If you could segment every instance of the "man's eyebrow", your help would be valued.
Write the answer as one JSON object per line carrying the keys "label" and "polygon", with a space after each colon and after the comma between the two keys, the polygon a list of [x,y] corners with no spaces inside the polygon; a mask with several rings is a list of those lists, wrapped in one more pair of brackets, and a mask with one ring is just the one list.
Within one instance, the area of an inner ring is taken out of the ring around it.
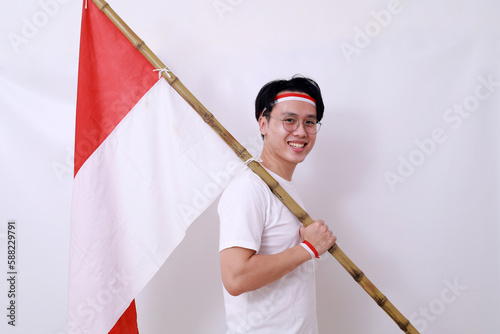
{"label": "man's eyebrow", "polygon": [[[281,114],[282,117],[287,116],[293,116],[298,118],[298,115],[294,112],[288,111],[286,111]],[[312,118],[316,119],[318,117],[314,114],[308,114],[310,115],[306,115],[305,118]]]}

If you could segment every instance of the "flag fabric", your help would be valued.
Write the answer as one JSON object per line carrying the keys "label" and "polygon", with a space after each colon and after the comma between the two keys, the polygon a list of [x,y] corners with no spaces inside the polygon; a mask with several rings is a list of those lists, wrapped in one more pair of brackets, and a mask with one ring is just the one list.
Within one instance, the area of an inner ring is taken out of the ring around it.
{"label": "flag fabric", "polygon": [[80,51],[75,141],[75,171],[72,204],[68,306],[68,333],[138,333],[134,299],[159,269],[184,236],[187,228],[216,198],[230,179],[244,165],[233,152],[163,78],[159,78],[153,67],[100,10],[90,0],[83,10]]}

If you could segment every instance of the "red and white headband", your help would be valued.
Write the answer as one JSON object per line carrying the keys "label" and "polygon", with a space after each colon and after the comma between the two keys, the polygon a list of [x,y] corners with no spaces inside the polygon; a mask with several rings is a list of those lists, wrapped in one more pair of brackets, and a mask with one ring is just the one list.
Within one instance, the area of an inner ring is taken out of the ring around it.
{"label": "red and white headband", "polygon": [[[276,96],[276,100],[273,102],[272,106],[280,102],[288,101],[293,100],[301,101],[309,103],[314,106],[316,107],[316,100],[309,96],[305,94],[299,93],[285,93]],[[259,115],[259,119],[266,110],[266,108],[264,108]]]}

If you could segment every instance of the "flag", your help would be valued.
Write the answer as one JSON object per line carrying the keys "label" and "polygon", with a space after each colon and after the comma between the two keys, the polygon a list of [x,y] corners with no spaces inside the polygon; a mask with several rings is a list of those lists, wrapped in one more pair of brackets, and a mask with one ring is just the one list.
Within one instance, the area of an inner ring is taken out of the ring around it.
{"label": "flag", "polygon": [[230,179],[243,165],[233,152],[163,78],[159,78],[153,67],[100,10],[90,0],[83,10],[79,66],[75,140],[75,170],[72,203],[68,305],[68,333],[137,333],[135,297],[154,275],[183,238],[188,227],[216,198]]}

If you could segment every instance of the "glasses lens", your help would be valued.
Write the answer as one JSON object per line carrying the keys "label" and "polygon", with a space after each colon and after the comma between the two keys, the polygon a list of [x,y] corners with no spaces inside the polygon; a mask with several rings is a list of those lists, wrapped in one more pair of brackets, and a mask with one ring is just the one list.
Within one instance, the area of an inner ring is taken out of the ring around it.
{"label": "glasses lens", "polygon": [[298,127],[298,123],[299,125],[298,119],[293,117],[287,117],[282,120],[283,122],[284,129],[290,132],[295,131]]}
{"label": "glasses lens", "polygon": [[321,127],[321,123],[317,122],[314,122],[315,124],[309,128],[306,125],[306,130],[309,134],[313,134],[317,133],[320,129]]}
{"label": "glasses lens", "polygon": [[316,126],[317,122],[315,120],[311,119],[308,119],[303,122],[304,126],[304,128],[309,134],[313,134],[317,132],[316,130]]}

